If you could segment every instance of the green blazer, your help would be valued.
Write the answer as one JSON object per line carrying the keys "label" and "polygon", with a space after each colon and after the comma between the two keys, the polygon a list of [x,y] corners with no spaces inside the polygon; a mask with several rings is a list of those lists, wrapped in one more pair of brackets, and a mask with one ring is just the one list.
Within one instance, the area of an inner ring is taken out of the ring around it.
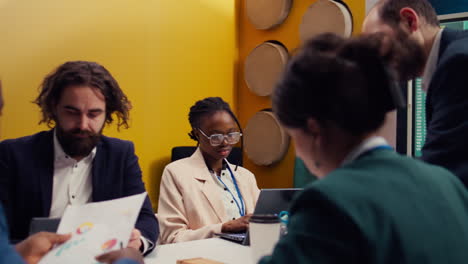
{"label": "green blazer", "polygon": [[280,240],[271,256],[263,258],[259,263],[347,263],[400,264],[404,263],[425,264],[468,263],[468,193],[458,178],[445,169],[403,156],[387,149],[378,149],[369,152],[351,163],[335,170],[323,179],[310,184],[295,199],[290,211],[290,221],[287,235]]}

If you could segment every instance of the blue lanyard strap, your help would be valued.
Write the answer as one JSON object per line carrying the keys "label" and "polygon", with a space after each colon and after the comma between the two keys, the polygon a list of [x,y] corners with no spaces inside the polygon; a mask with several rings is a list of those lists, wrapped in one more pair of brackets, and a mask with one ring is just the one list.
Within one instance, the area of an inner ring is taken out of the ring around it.
{"label": "blue lanyard strap", "polygon": [[228,166],[226,166],[228,170],[229,171],[235,187],[240,201],[239,202],[237,200],[234,195],[227,186],[222,180],[221,177],[217,177],[222,184],[223,184],[226,189],[231,195],[236,204],[237,208],[238,207],[240,215],[243,216],[245,215],[245,206],[244,204],[242,195],[239,188],[236,180],[232,171],[229,166],[229,165],[225,164]]}
{"label": "blue lanyard strap", "polygon": [[379,145],[381,146],[376,146],[365,151],[359,155],[359,157],[363,156],[375,150],[383,149],[394,150],[391,146],[387,145]]}
{"label": "blue lanyard strap", "polygon": [[367,151],[367,152],[379,149],[384,149],[393,150],[393,148],[391,146],[387,145],[379,145],[381,146],[377,146]]}

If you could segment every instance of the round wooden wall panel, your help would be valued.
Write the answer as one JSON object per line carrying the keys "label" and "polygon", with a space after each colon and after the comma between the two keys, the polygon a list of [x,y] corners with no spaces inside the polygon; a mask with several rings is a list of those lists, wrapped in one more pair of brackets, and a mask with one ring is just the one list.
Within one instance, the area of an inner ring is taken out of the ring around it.
{"label": "round wooden wall panel", "polygon": [[282,44],[268,41],[259,45],[250,52],[245,61],[244,68],[244,76],[246,84],[250,91],[260,96],[268,96],[272,94],[273,89],[280,77],[289,57],[287,49]]}
{"label": "round wooden wall panel", "polygon": [[264,166],[273,164],[283,159],[289,147],[289,137],[283,127],[281,127],[277,119],[271,111],[259,111],[249,120],[244,132],[244,149],[249,159],[257,165],[264,165]]}
{"label": "round wooden wall panel", "polygon": [[309,6],[309,7],[303,17],[299,30],[301,41],[305,41],[319,34],[327,32],[335,33],[344,37],[348,37],[351,36],[353,29],[352,15],[348,9],[343,3],[331,0],[319,0]]}
{"label": "round wooden wall panel", "polygon": [[252,25],[257,29],[264,30],[270,29],[283,23],[287,17],[291,8],[292,4],[292,0],[245,0],[245,5],[247,16]]}

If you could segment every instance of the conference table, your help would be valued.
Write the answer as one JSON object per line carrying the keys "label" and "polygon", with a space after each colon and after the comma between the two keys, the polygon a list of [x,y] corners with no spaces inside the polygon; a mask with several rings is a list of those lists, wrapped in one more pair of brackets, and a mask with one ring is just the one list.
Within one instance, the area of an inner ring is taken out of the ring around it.
{"label": "conference table", "polygon": [[175,264],[177,260],[201,257],[229,264],[253,264],[253,263],[249,246],[245,246],[219,238],[212,238],[208,239],[185,242],[157,246],[152,253],[145,257],[145,264]]}

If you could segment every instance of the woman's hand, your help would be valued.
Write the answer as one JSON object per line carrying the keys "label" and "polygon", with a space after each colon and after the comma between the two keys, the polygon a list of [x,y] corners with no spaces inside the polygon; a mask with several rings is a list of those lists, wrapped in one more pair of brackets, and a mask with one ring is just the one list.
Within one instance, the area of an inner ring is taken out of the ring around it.
{"label": "woman's hand", "polygon": [[223,223],[222,227],[221,232],[226,233],[237,233],[245,231],[248,229],[249,220],[252,215],[253,214],[248,214],[237,219],[233,220]]}

